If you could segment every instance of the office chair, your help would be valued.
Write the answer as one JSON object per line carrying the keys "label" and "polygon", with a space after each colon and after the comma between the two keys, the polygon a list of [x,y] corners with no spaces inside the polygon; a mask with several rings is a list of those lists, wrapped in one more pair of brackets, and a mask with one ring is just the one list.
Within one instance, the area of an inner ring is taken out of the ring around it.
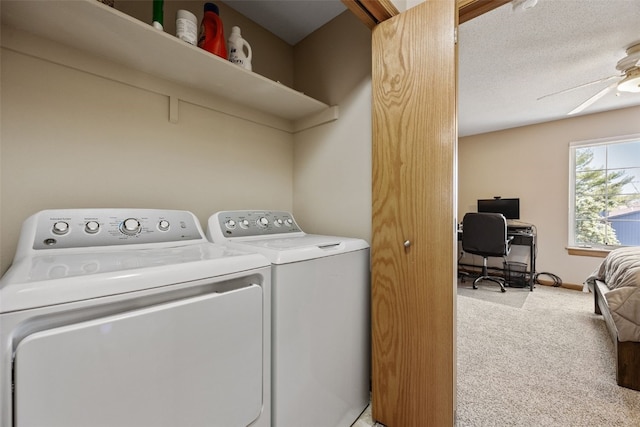
{"label": "office chair", "polygon": [[462,244],[463,251],[473,254],[479,255],[483,257],[483,266],[481,276],[475,279],[473,283],[473,289],[477,289],[477,283],[484,280],[495,282],[500,286],[501,292],[505,292],[504,279],[500,277],[488,275],[487,268],[487,261],[488,257],[505,257],[509,254],[511,240],[507,235],[507,223],[505,218],[502,214],[494,213],[466,213],[463,219]]}

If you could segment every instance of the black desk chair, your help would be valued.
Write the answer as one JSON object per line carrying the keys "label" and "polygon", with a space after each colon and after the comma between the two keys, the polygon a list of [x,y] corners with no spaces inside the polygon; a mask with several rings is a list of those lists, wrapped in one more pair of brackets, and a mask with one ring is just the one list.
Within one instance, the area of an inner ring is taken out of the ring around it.
{"label": "black desk chair", "polygon": [[483,267],[481,276],[475,279],[473,283],[473,288],[477,290],[477,283],[484,280],[494,282],[498,284],[502,292],[506,291],[504,285],[504,279],[500,277],[488,275],[487,268],[487,257],[506,257],[510,250],[510,240],[507,235],[507,223],[505,218],[502,214],[492,213],[467,213],[463,219],[462,244],[463,251],[473,254],[479,255],[483,257]]}

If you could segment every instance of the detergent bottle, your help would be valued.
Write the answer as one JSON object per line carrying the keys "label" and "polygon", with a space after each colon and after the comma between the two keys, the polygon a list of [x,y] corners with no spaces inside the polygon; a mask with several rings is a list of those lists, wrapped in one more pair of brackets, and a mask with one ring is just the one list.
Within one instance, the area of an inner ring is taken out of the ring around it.
{"label": "detergent bottle", "polygon": [[248,42],[241,37],[241,32],[239,26],[234,26],[232,29],[231,34],[228,40],[229,61],[250,71],[252,70],[251,62],[252,56],[252,49]]}
{"label": "detergent bottle", "polygon": [[219,16],[219,7],[213,3],[204,3],[204,14],[202,20],[200,31],[200,36],[198,42],[199,47],[209,52],[226,59],[228,58],[224,38],[222,21]]}

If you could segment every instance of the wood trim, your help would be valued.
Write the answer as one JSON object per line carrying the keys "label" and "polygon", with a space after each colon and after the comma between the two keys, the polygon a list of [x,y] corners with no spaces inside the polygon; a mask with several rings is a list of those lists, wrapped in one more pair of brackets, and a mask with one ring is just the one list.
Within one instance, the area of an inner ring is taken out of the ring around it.
{"label": "wood trim", "polygon": [[365,5],[370,12],[378,21],[378,22],[382,22],[400,13],[393,3],[389,0],[359,0],[359,2]]}
{"label": "wood trim", "polygon": [[584,256],[604,258],[609,254],[610,250],[604,249],[585,248],[575,247],[567,247],[568,255]]}
{"label": "wood trim", "polygon": [[472,4],[479,0],[458,0],[457,2],[458,10],[459,10],[470,5],[471,4]]}
{"label": "wood trim", "polygon": [[459,25],[470,20],[510,2],[512,0],[458,0],[458,7]]}
{"label": "wood trim", "polygon": [[[343,4],[363,22],[367,26],[372,29],[378,24],[394,16],[399,14],[399,12],[391,0],[342,0]],[[512,0],[457,0],[459,25],[463,23],[479,16],[505,4]]]}
{"label": "wood trim", "polygon": [[342,0],[342,3],[350,10],[366,25],[372,30],[377,24],[399,14],[399,12],[391,0]]}
{"label": "wood trim", "polygon": [[[583,285],[581,285],[570,283],[562,283],[560,287],[572,290],[581,291],[583,290]],[[550,287],[554,286],[554,282],[550,280],[538,279],[537,282],[541,285],[546,286],[550,286]]]}
{"label": "wood trim", "polygon": [[378,23],[374,17],[368,12],[368,10],[362,7],[361,3],[355,0],[342,0],[342,3],[360,20],[368,27],[373,30]]}

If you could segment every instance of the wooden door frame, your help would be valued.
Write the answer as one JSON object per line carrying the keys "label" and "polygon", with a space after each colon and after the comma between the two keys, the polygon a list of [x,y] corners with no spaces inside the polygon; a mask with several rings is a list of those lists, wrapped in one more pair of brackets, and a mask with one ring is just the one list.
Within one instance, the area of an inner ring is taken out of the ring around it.
{"label": "wooden door frame", "polygon": [[[350,10],[366,25],[372,29],[378,24],[400,13],[391,0],[342,0],[343,4]],[[457,0],[459,25],[463,23],[479,16],[505,4],[513,0]]]}

